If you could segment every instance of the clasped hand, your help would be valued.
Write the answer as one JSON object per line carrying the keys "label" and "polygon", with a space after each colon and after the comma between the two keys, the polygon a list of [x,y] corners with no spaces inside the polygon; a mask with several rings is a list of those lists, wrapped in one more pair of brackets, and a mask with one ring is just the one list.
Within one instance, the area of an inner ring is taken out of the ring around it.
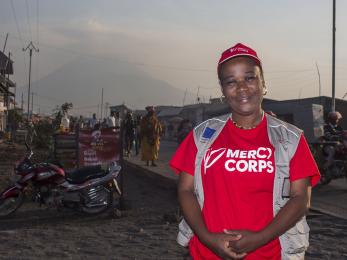
{"label": "clasped hand", "polygon": [[212,251],[224,260],[241,259],[245,257],[247,253],[252,251],[262,246],[264,242],[258,232],[254,232],[246,230],[224,230],[224,233],[212,233],[206,238],[205,243]]}
{"label": "clasped hand", "polygon": [[203,239],[202,240],[205,245],[212,251],[221,258],[225,260],[240,259],[241,259],[246,255],[245,253],[239,254],[233,249],[230,245],[231,242],[239,240],[241,237],[241,235],[231,231],[227,233],[211,233]]}
{"label": "clasped hand", "polygon": [[229,243],[229,247],[235,252],[239,254],[242,254],[247,253],[253,251],[263,245],[265,241],[264,240],[261,236],[259,232],[255,232],[247,230],[224,230],[225,235],[226,234],[234,234],[232,235],[238,234],[241,238],[237,240],[230,240]]}

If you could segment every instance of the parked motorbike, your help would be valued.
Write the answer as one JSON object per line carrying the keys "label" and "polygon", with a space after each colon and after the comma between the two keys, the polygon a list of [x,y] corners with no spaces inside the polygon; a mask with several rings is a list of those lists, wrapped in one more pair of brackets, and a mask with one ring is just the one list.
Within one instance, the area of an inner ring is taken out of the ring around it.
{"label": "parked motorbike", "polygon": [[107,170],[102,169],[101,166],[94,166],[86,167],[70,171],[66,171],[61,167],[47,162],[33,163],[32,160],[33,152],[30,147],[26,144],[28,152],[24,159],[19,163],[15,169],[15,176],[17,180],[0,194],[0,217],[5,217],[16,211],[22,205],[25,196],[29,190],[33,200],[41,205],[59,209],[68,208],[80,211],[89,214],[97,214],[102,212],[109,208],[113,203],[114,198],[113,194],[115,190],[120,196],[121,192],[117,181],[121,168],[118,164],[112,163]]}
{"label": "parked motorbike", "polygon": [[[313,152],[321,174],[320,182],[323,186],[329,184],[332,180],[342,178],[347,178],[347,150],[344,141],[321,141],[314,145],[314,152]],[[327,147],[335,150],[335,154],[332,163],[329,167],[324,167],[324,165],[327,160],[327,152],[326,154]]]}

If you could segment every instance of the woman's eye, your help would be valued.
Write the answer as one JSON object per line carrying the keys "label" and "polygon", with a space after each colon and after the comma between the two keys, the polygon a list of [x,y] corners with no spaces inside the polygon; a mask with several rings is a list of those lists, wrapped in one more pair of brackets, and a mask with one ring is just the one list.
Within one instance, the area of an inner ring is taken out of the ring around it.
{"label": "woman's eye", "polygon": [[252,82],[257,78],[254,76],[249,76],[245,78],[247,82]]}
{"label": "woman's eye", "polygon": [[231,81],[227,81],[226,84],[228,86],[232,86],[230,87],[235,86],[236,86],[237,82],[234,80],[229,80]]}

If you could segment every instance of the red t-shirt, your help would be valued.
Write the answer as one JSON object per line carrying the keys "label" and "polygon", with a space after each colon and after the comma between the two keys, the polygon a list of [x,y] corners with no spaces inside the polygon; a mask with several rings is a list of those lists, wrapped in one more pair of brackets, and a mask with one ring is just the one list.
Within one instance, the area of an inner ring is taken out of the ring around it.
{"label": "red t-shirt", "polygon": [[[202,180],[204,191],[204,206],[202,210],[202,216],[208,230],[212,232],[221,232],[225,229],[232,230],[242,229],[254,231],[263,230],[273,219],[273,190],[275,166],[274,159],[274,148],[268,139],[266,117],[261,122],[255,129],[243,130],[238,128],[229,120],[217,138],[205,154],[201,168]],[[311,176],[311,183],[313,187],[319,180],[319,172],[308,146],[304,136],[301,136],[297,150],[290,163],[290,181]],[[194,176],[194,167],[197,150],[192,131],[179,147],[170,162],[170,166],[178,173],[183,171]],[[281,251],[279,239],[275,239],[264,246],[248,254],[244,259],[280,259]],[[201,243],[195,235],[190,241],[189,247],[193,259],[219,259],[216,255]]]}

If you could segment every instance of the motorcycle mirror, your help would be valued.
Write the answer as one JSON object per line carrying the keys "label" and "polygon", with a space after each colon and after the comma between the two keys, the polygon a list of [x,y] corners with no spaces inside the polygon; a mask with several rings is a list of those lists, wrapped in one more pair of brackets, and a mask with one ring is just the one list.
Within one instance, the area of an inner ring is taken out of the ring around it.
{"label": "motorcycle mirror", "polygon": [[25,145],[27,149],[27,151],[30,151],[29,144],[28,146],[26,139],[25,141]]}

